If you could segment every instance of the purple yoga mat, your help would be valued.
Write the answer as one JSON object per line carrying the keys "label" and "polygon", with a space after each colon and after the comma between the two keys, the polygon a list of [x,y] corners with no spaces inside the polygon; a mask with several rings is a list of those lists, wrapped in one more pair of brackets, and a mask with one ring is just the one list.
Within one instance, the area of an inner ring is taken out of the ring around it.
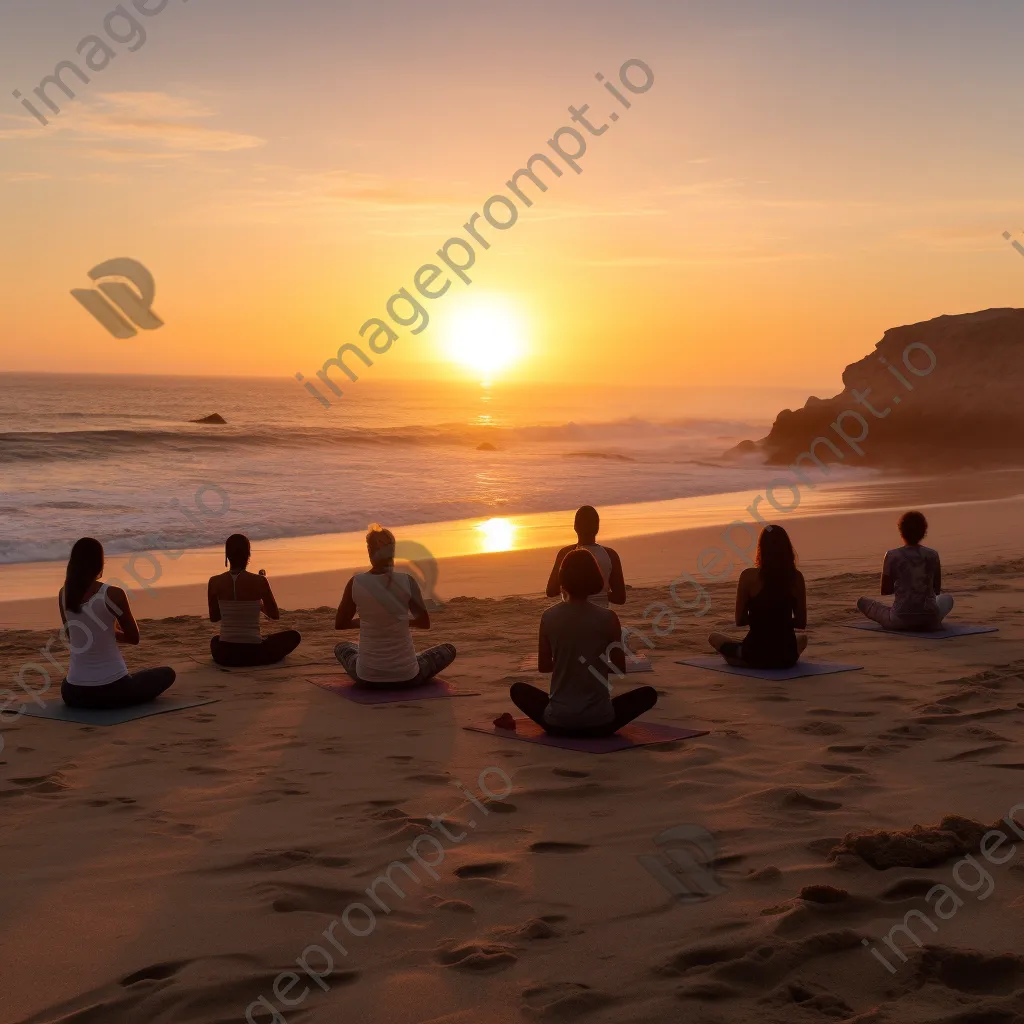
{"label": "purple yoga mat", "polygon": [[319,677],[307,677],[308,681],[321,688],[360,705],[371,705],[479,695],[479,691],[458,691],[440,677],[436,678],[426,685],[405,689],[373,689],[355,686],[346,676],[340,678],[336,675],[326,675]]}
{"label": "purple yoga mat", "polygon": [[464,726],[466,730],[481,733],[498,738],[516,740],[582,752],[598,754],[609,753],[632,748],[709,735],[707,730],[700,731],[655,723],[634,722],[624,727],[611,737],[587,739],[551,736],[529,718],[516,719],[516,731],[501,729],[495,726]]}

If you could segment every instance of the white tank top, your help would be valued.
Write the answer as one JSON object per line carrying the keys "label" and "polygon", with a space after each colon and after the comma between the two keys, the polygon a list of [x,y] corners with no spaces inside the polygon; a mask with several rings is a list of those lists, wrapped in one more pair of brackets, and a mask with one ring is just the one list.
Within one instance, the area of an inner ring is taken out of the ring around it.
{"label": "white tank top", "polygon": [[260,625],[260,617],[262,605],[261,600],[238,600],[237,595],[237,573],[230,573],[232,581],[234,598],[230,600],[219,598],[218,604],[221,615],[220,632],[221,641],[230,643],[261,644],[262,640]]}
{"label": "white tank top", "polygon": [[[604,547],[598,544],[588,545],[577,544],[577,549],[590,551],[597,563],[601,573],[603,582],[603,589],[599,594],[591,595],[588,599],[591,603],[603,608],[609,608],[609,590],[612,565],[611,559]],[[567,600],[567,596],[563,593],[562,597],[563,601]]]}
{"label": "white tank top", "polygon": [[410,602],[413,595],[419,597],[419,588],[415,579],[406,573],[393,571],[385,574],[366,572],[353,576],[352,595],[360,620],[359,648],[356,670],[358,677],[369,682],[403,682],[416,678],[419,668],[409,623]]}
{"label": "white tank top", "polygon": [[108,585],[104,583],[92,598],[82,603],[80,613],[65,608],[63,590],[61,594],[61,604],[67,620],[67,642],[70,647],[70,655],[67,682],[79,686],[101,686],[115,681],[128,675],[128,670],[116,640],[114,624],[116,620],[115,614],[106,603]]}

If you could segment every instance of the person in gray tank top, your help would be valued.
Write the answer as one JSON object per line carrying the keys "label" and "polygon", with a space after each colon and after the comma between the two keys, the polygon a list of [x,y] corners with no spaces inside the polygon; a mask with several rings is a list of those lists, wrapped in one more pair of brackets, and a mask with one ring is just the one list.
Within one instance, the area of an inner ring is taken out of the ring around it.
{"label": "person in gray tank top", "polygon": [[509,694],[515,705],[550,734],[581,737],[610,736],[657,704],[657,691],[648,685],[612,698],[608,676],[612,665],[620,677],[626,672],[620,621],[615,613],[588,600],[605,586],[605,580],[593,554],[585,548],[570,550],[560,562],[558,584],[568,599],[546,610],[541,617],[538,657],[538,672],[552,672],[550,694],[527,683],[514,683]]}

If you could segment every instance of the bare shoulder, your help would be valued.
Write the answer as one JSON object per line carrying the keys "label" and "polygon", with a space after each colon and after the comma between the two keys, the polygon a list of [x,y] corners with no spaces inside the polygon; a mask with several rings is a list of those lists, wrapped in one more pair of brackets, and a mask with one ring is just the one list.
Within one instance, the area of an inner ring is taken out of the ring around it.
{"label": "bare shoulder", "polygon": [[755,565],[742,570],[739,579],[739,584],[748,584],[758,579],[759,577],[759,570]]}

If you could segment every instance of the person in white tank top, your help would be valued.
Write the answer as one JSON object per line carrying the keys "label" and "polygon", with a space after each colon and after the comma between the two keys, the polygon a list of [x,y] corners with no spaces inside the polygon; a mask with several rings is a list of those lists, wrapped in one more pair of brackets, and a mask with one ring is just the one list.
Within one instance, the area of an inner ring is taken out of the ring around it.
{"label": "person in white tank top", "polygon": [[280,619],[280,612],[269,581],[262,570],[257,574],[247,570],[251,555],[251,543],[244,534],[233,534],[227,538],[225,545],[225,563],[229,571],[210,578],[208,586],[209,621],[220,624],[220,635],[211,638],[210,649],[214,662],[224,667],[249,667],[276,664],[297,648],[301,641],[300,632],[286,629],[266,637],[261,636],[261,614],[275,621]]}
{"label": "person in white tank top", "polygon": [[455,660],[456,650],[452,644],[441,644],[417,655],[410,628],[430,629],[430,619],[417,580],[410,574],[394,570],[395,537],[391,532],[376,524],[372,524],[366,537],[371,566],[369,571],[354,575],[347,584],[336,615],[335,629],[359,629],[359,643],[339,643],[335,648],[336,657],[357,685],[377,687],[410,687],[426,684]]}
{"label": "person in white tank top", "polygon": [[559,586],[559,571],[565,557],[571,550],[586,549],[593,555],[601,572],[603,584],[601,591],[589,598],[590,602],[607,609],[610,603],[620,605],[625,603],[626,598],[624,577],[620,558],[615,550],[596,543],[601,521],[598,512],[591,506],[583,506],[576,513],[574,527],[578,540],[577,544],[562,548],[556,556],[546,589],[546,596],[567,598]]}
{"label": "person in white tank top", "polygon": [[175,671],[167,666],[129,674],[118,644],[140,644],[140,631],[123,589],[99,581],[104,569],[104,552],[100,542],[92,538],[82,538],[73,545],[67,568],[65,584],[57,597],[63,626],[62,634],[70,653],[69,666],[61,688],[62,698],[67,705],[80,708],[105,709],[128,707],[152,701],[174,683]]}

